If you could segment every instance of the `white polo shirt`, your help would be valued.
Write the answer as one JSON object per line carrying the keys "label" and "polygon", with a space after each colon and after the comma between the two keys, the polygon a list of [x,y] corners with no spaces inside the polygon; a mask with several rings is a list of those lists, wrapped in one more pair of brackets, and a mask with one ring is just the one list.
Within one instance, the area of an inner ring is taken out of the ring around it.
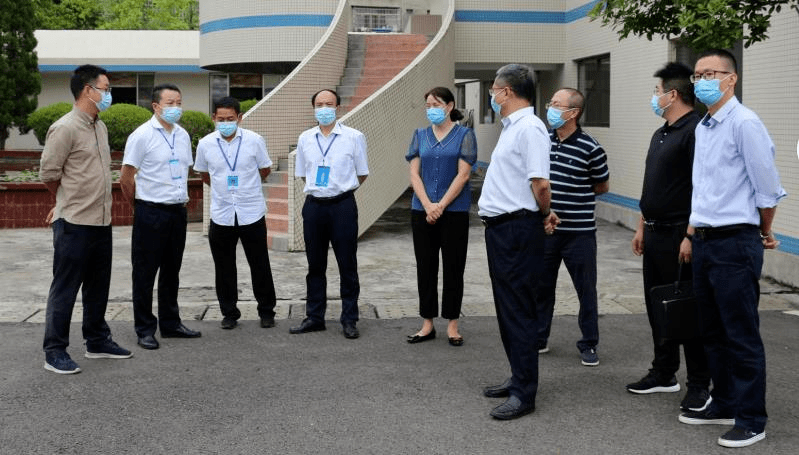
{"label": "white polo shirt", "polygon": [[[322,134],[318,126],[305,131],[298,137],[295,172],[295,176],[305,179],[304,192],[315,197],[332,197],[348,191],[356,189],[359,185],[358,176],[368,175],[367,147],[364,134],[357,130],[337,122],[333,128],[331,133],[327,138]],[[327,186],[317,186],[317,177],[320,167],[329,167],[329,176],[327,180]]]}
{"label": "white polo shirt", "polygon": [[262,136],[252,131],[239,127],[230,142],[226,141],[217,130],[200,139],[198,144],[194,170],[209,173],[211,182],[211,220],[218,225],[233,226],[237,218],[239,225],[250,225],[266,215],[266,206],[259,169],[269,168],[273,164],[268,155],[265,140]]}
{"label": "white polo shirt", "polygon": [[549,135],[543,122],[536,116],[532,107],[528,107],[516,111],[502,120],[503,129],[491,157],[478,203],[478,215],[492,217],[525,209],[538,212],[539,208],[532,192],[530,180],[534,178],[549,179],[549,156],[551,144]]}
{"label": "white polo shirt", "polygon": [[177,124],[173,125],[171,133],[166,132],[155,116],[137,128],[127,139],[122,164],[134,166],[138,171],[135,176],[135,198],[155,203],[172,204],[186,203],[189,199],[187,185],[188,169],[193,163],[190,137],[184,128]]}

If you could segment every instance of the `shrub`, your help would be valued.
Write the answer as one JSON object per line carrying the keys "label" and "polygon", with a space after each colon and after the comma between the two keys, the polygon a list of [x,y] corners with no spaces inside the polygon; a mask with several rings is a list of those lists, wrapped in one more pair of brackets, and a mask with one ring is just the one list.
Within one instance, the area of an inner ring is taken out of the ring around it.
{"label": "shrub", "polygon": [[27,126],[33,129],[35,135],[40,145],[44,145],[47,132],[53,123],[71,110],[73,105],[67,102],[61,102],[37,109],[28,116],[27,121]]}
{"label": "shrub", "polygon": [[250,100],[241,101],[240,104],[240,109],[242,114],[243,114],[249,111],[253,106],[259,102],[259,100],[255,99],[248,99]]}
{"label": "shrub", "polygon": [[100,119],[106,124],[108,130],[109,144],[112,151],[123,151],[128,137],[134,130],[151,118],[152,113],[145,108],[135,105],[121,103],[119,104],[114,104],[105,111],[99,114]]}
{"label": "shrub", "polygon": [[196,150],[197,145],[200,139],[206,135],[214,131],[215,127],[214,123],[207,114],[197,111],[184,111],[180,120],[179,123],[184,129],[186,129],[191,139],[192,147],[192,151]]}

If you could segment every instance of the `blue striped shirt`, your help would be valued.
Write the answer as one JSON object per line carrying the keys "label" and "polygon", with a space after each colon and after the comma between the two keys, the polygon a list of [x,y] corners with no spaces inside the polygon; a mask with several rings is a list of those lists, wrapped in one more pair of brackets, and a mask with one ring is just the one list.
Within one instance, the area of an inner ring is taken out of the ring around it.
{"label": "blue striped shirt", "polygon": [[561,224],[557,227],[557,231],[576,232],[596,230],[594,185],[609,180],[609,173],[605,152],[595,139],[586,133],[578,126],[576,131],[561,142],[555,130],[550,131],[551,148],[550,153],[550,181],[552,192],[551,208],[561,220]]}

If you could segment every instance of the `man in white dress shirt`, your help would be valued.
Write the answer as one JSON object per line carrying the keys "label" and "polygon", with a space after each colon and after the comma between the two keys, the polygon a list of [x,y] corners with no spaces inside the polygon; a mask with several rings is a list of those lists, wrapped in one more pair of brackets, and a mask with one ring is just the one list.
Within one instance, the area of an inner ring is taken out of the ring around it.
{"label": "man in white dress shirt", "polygon": [[[158,325],[163,338],[197,338],[202,334],[184,326],[180,318],[177,300],[179,285],[179,275],[185,245],[187,222],[186,205],[189,199],[187,186],[188,170],[193,163],[190,137],[184,128],[177,124],[182,114],[182,100],[179,88],[171,83],[155,86],[152,96],[153,117],[134,131],[128,138],[125,148],[120,183],[125,197],[134,202],[134,222],[132,234],[132,266],[134,327],[141,347],[145,349],[157,349],[159,344],[154,335]],[[152,312],[153,290],[156,274],[158,274],[158,319]]]}
{"label": "man in white dress shirt", "polygon": [[300,325],[289,329],[294,334],[325,330],[326,290],[326,276],[328,245],[332,245],[339,268],[342,311],[340,320],[345,338],[358,338],[359,334],[356,324],[359,317],[357,303],[360,289],[357,268],[358,213],[354,192],[368,177],[368,167],[365,136],[361,132],[336,122],[337,108],[340,104],[340,98],[335,91],[326,89],[315,93],[311,99],[319,125],[304,132],[298,138],[295,175],[305,181],[304,191],[307,196],[302,212],[304,227],[304,237],[309,270],[306,278],[307,290],[306,317]]}
{"label": "man in white dress shirt", "polygon": [[250,268],[253,291],[262,328],[274,327],[276,297],[266,241],[266,204],[263,194],[262,181],[270,174],[272,162],[268,155],[264,138],[255,132],[239,127],[241,119],[240,103],[235,98],[225,97],[215,102],[213,116],[216,130],[202,138],[198,144],[194,170],[199,172],[203,181],[211,190],[211,218],[208,236],[215,267],[215,288],[223,317],[221,328],[233,330],[242,314],[236,306],[238,299],[236,256],[237,244],[240,238]]}

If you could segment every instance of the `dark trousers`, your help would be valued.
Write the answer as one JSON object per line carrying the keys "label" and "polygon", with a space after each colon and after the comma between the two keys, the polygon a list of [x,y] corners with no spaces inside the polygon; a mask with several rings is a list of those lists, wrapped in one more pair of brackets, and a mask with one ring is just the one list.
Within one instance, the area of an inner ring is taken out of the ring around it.
{"label": "dark trousers", "polygon": [[340,292],[342,303],[341,323],[354,322],[359,319],[357,303],[360,291],[357,264],[358,211],[354,195],[350,192],[345,198],[333,201],[316,200],[307,196],[302,211],[308,270],[306,278],[307,292],[306,314],[309,319],[319,322],[324,321],[326,306],[326,274],[328,255],[328,246],[332,245],[340,275]]}
{"label": "dark trousers", "polygon": [[538,353],[536,347],[538,328],[536,301],[536,291],[537,281],[540,276],[543,251],[544,232],[541,214],[530,212],[529,216],[514,218],[499,224],[486,226],[485,238],[489,271],[501,338],[511,369],[511,380],[510,393],[526,403],[534,403],[538,384]]}
{"label": "dark trousers", "polygon": [[[688,387],[703,388],[707,389],[710,384],[710,374],[702,340],[698,338],[694,340],[680,341],[662,339],[655,324],[653,303],[651,300],[649,290],[655,286],[674,283],[678,279],[679,265],[678,259],[680,246],[687,228],[687,224],[660,227],[655,230],[646,228],[644,234],[643,277],[646,309],[653,337],[654,355],[650,372],[665,382],[674,376],[680,365],[680,345],[682,344],[685,358]],[[692,278],[692,267],[690,262],[682,265],[682,279],[687,280]]]}
{"label": "dark trousers", "polygon": [[[146,202],[136,201],[132,237],[132,276],[133,286],[132,293],[135,331],[139,337],[153,335],[159,325],[162,332],[175,330],[181,323],[177,300],[179,285],[179,277],[186,237],[187,216],[185,207],[178,205],[167,207],[150,205]],[[154,315],[152,310],[153,290],[156,274],[158,274],[158,319]]]}
{"label": "dark trousers", "polygon": [[538,348],[546,347],[549,338],[556,297],[556,286],[561,261],[564,262],[573,282],[579,301],[578,323],[583,337],[575,344],[580,351],[596,347],[598,343],[598,308],[596,284],[597,280],[597,266],[596,259],[597,251],[595,231],[581,233],[557,232],[553,235],[546,236],[544,242],[544,253],[542,263],[542,274],[538,288],[538,301],[540,302]]}
{"label": "dark trousers", "polygon": [[267,246],[265,217],[249,225],[240,225],[236,221],[234,226],[226,226],[217,224],[211,221],[208,235],[210,247],[215,267],[215,288],[223,318],[237,320],[241,317],[241,313],[237,306],[238,297],[236,255],[237,243],[241,241],[250,269],[253,291],[256,300],[259,317],[264,318],[274,318],[275,313],[276,297]]}
{"label": "dark trousers", "polygon": [[69,344],[69,332],[71,318],[78,290],[82,291],[83,316],[82,325],[83,336],[88,347],[96,346],[111,338],[110,329],[105,320],[105,315],[109,292],[112,262],[112,233],[111,226],[91,226],[71,224],[61,218],[52,223],[54,252],[53,267],[53,276],[47,300],[43,348],[45,352],[65,351]]}
{"label": "dark trousers", "polygon": [[438,317],[438,292],[439,250],[443,266],[443,286],[441,310],[442,317],[450,320],[459,318],[463,299],[464,281],[463,277],[466,263],[469,227],[469,212],[461,212],[445,211],[434,225],[426,222],[426,212],[413,210],[411,218],[413,240],[417,269],[417,283],[420,306],[420,317],[427,319]]}
{"label": "dark trousers", "polygon": [[715,237],[695,235],[693,243],[694,289],[699,302],[704,342],[713,383],[711,408],[717,411],[734,415],[736,425],[757,432],[763,431],[767,420],[765,405],[766,379],[765,352],[759,329],[759,280],[762,268],[764,250],[757,226],[753,226],[730,234]]}

